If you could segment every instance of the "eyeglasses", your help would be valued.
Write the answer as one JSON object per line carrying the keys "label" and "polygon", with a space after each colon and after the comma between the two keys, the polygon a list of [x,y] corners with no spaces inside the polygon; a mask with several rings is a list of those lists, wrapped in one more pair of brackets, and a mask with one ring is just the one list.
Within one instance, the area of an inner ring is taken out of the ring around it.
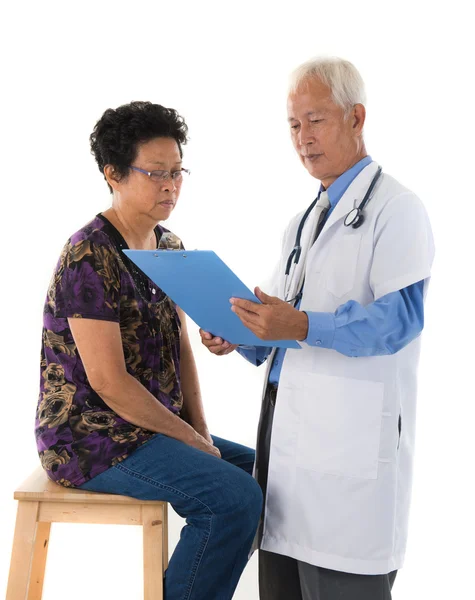
{"label": "eyeglasses", "polygon": [[171,178],[175,183],[182,183],[184,177],[189,176],[190,172],[188,169],[182,168],[172,172],[165,170],[155,170],[150,172],[139,168],[134,166],[130,166],[131,169],[141,173],[145,174],[153,181],[158,182],[162,182],[166,181]]}

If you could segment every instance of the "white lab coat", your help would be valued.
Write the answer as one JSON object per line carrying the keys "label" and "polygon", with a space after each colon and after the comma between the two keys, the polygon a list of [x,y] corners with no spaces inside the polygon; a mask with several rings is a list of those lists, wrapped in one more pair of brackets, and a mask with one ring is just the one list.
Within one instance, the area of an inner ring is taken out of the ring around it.
{"label": "white lab coat", "polygon": [[[395,355],[351,358],[334,351],[304,344],[302,350],[287,350],[280,378],[272,433],[266,508],[261,548],[329,569],[360,574],[383,574],[402,567],[405,551],[411,487],[415,424],[417,370],[420,346],[420,336]],[[366,192],[378,166],[374,161],[356,177],[333,211],[308,256],[301,310],[333,312],[350,299],[365,304],[424,279],[426,292],[434,251],[431,227],[424,207],[417,197],[384,172],[365,211],[366,222],[358,229],[344,227],[343,219]],[[292,249],[302,213],[291,222],[284,237],[282,256],[274,293],[283,298],[285,264]],[[302,237],[311,229],[310,217]],[[399,437],[399,418],[402,426]]]}

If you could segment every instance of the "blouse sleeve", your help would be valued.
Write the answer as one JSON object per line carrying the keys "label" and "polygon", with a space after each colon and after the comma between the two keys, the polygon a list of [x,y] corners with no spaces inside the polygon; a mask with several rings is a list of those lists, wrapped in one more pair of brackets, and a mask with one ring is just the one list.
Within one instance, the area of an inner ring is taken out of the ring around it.
{"label": "blouse sleeve", "polygon": [[69,243],[64,248],[48,292],[48,300],[53,310],[54,316],[58,318],[79,317],[101,320],[119,322],[120,278],[120,272],[117,259],[110,247],[86,239],[73,244]]}

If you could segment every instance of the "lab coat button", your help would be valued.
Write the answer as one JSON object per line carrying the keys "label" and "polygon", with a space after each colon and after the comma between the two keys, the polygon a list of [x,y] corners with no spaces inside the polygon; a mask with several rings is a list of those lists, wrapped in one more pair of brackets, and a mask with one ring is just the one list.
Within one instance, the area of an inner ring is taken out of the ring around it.
{"label": "lab coat button", "polygon": [[322,341],[320,340],[316,340],[315,344],[317,345],[321,345],[322,343]]}

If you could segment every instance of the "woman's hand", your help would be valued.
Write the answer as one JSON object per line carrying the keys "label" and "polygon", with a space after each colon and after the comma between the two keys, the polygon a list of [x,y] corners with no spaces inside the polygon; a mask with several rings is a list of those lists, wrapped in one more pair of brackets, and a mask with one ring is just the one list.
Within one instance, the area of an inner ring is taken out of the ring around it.
{"label": "woman's hand", "polygon": [[207,427],[206,423],[198,423],[200,424],[191,423],[192,426],[195,430],[198,433],[208,442],[213,445],[215,445]]}
{"label": "woman's hand", "polygon": [[213,337],[212,334],[201,329],[199,330],[203,345],[212,353],[219,356],[225,355],[230,353],[236,349],[238,345],[236,344],[231,344],[221,338],[217,337]]}
{"label": "woman's hand", "polygon": [[221,455],[219,449],[213,445],[211,437],[210,438],[211,442],[206,439],[199,433],[193,429],[193,434],[188,441],[188,438],[186,441],[187,444],[197,449],[212,455],[216,456],[217,458],[221,458]]}

